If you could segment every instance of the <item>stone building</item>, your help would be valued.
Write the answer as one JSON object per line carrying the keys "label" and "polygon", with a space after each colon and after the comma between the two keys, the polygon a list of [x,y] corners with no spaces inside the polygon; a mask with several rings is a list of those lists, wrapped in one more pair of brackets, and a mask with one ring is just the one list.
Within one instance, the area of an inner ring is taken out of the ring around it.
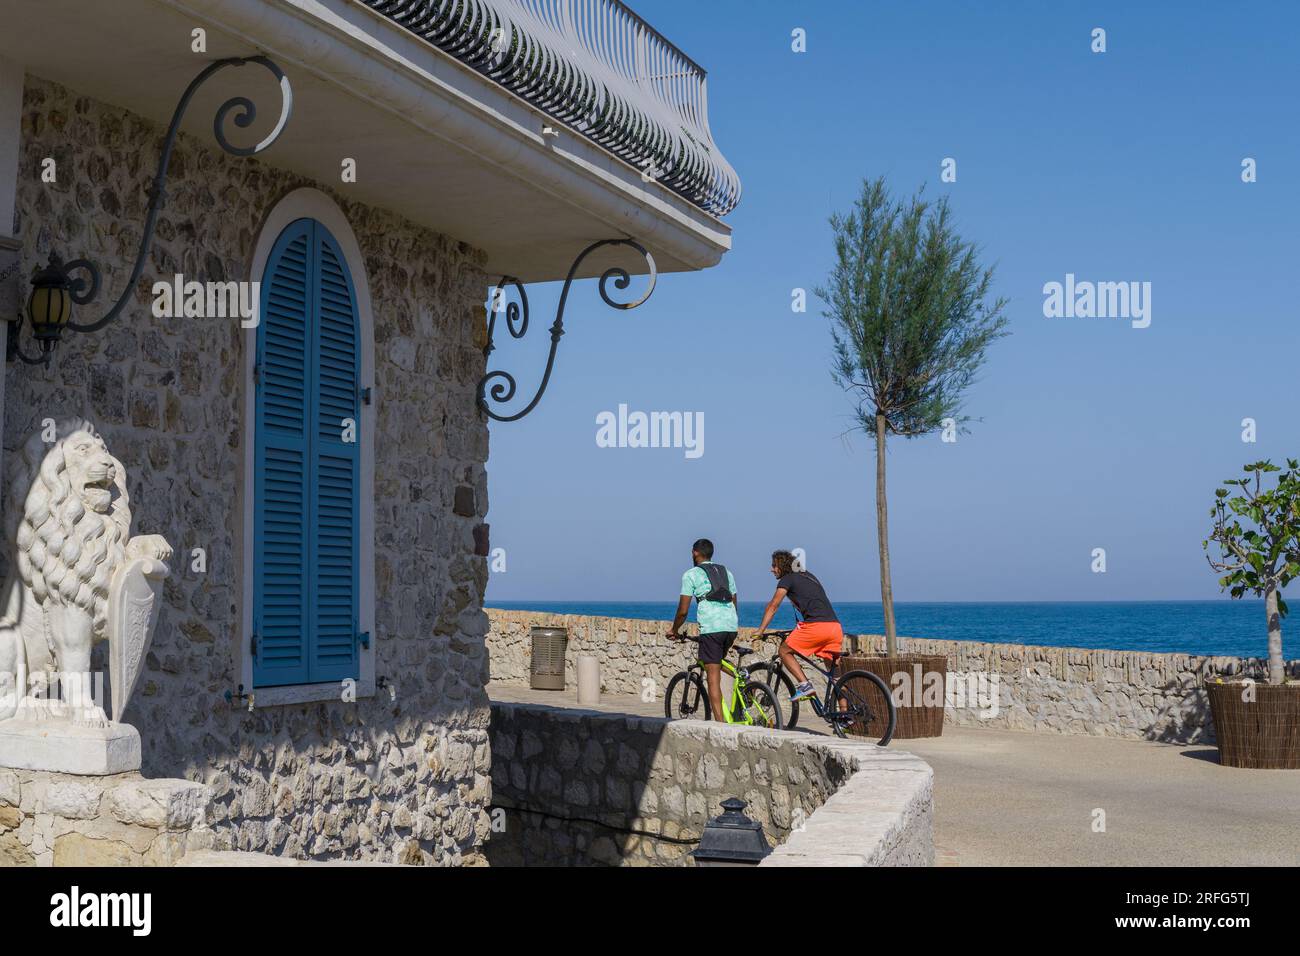
{"label": "stone building", "polygon": [[[543,370],[518,367],[518,396],[497,408],[484,384],[490,335],[509,341],[483,304],[502,275],[527,283],[565,278],[585,247],[605,239],[639,244],[600,246],[577,265],[579,281],[621,266],[634,276],[709,268],[730,248],[723,216],[738,201],[739,183],[709,135],[702,70],[617,0],[121,0],[0,0],[0,316],[9,322],[10,357],[0,373],[6,465],[46,423],[84,415],[125,467],[136,529],[165,536],[174,550],[155,635],[124,721],[140,729],[145,777],[180,777],[210,786],[216,846],[299,857],[477,863],[491,823],[485,613],[489,420],[523,408]],[[93,325],[124,294],[121,314],[91,332],[65,328],[45,354],[27,309],[32,277],[54,257],[92,262],[102,280],[95,298],[73,305],[72,324]],[[198,86],[182,117],[152,235],[147,222],[169,119],[187,85],[210,63],[264,57],[216,71]],[[257,105],[256,120],[241,129],[244,105],[221,106],[235,96]],[[257,314],[239,313],[241,293]]]}

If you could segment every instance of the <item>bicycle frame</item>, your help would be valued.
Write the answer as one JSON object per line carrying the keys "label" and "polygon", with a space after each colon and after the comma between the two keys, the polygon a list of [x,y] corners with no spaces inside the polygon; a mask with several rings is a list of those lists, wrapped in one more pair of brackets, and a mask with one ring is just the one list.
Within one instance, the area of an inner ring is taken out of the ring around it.
{"label": "bicycle frame", "polygon": [[[791,649],[792,653],[805,665],[810,667],[825,679],[825,696],[829,695],[830,687],[834,680],[834,669],[823,667],[820,663],[801,654]],[[808,699],[811,704],[815,713],[820,717],[826,717],[820,694],[815,693]],[[778,653],[774,658],[778,667],[785,669]]]}
{"label": "bicycle frame", "polygon": [[[826,711],[822,701],[823,696],[828,697],[831,686],[835,679],[834,670],[834,665],[828,668],[818,661],[807,657],[791,648],[791,653],[805,665],[822,676],[825,682],[825,689],[822,695],[815,692],[811,697],[805,698],[811,705],[817,716],[827,720]],[[775,672],[784,674],[791,680],[795,679],[786,669],[778,651],[767,662],[774,668]],[[783,637],[790,632],[776,632]]]}
{"label": "bicycle frame", "polygon": [[[737,723],[732,717],[732,711],[741,711],[744,715],[743,725],[753,725],[753,720],[744,704],[740,691],[742,686],[748,679],[748,670],[744,668],[739,669],[724,658],[720,663],[722,670],[733,678],[733,683],[730,702],[723,700],[723,722],[730,724]],[[704,687],[704,693],[707,694],[707,675],[701,675],[706,663],[697,659],[694,665],[688,668],[688,674],[697,675]]]}

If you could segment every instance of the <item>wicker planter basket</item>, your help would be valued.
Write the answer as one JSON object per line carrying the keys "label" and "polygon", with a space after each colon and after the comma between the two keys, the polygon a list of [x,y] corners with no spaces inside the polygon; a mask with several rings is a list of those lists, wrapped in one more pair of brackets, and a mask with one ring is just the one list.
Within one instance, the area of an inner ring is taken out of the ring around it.
{"label": "wicker planter basket", "polygon": [[1254,700],[1249,702],[1242,699],[1246,685],[1240,682],[1207,682],[1205,686],[1209,699],[1221,764],[1226,766],[1260,769],[1300,769],[1300,683],[1277,685],[1258,683],[1253,686]]}
{"label": "wicker planter basket", "polygon": [[[897,720],[894,739],[909,739],[941,736],[944,717],[944,702],[946,698],[946,680],[947,658],[942,655],[901,654],[894,657],[850,654],[840,658],[839,673],[857,669],[874,673],[882,677],[891,690],[895,689],[894,674],[905,672],[914,691],[907,706],[897,705]],[[926,706],[923,701],[924,681],[934,680],[927,675],[938,673],[938,706]],[[873,721],[871,726],[864,728],[855,725],[849,728],[851,734],[879,737],[884,729]],[[917,682],[918,672],[922,682]]]}

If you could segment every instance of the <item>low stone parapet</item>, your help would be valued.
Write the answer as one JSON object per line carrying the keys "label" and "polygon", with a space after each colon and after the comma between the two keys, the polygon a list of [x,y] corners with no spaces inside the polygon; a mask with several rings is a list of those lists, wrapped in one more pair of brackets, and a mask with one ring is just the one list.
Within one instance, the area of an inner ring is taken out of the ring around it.
{"label": "low stone parapet", "polygon": [[[946,721],[954,724],[1043,732],[1155,740],[1184,743],[1213,743],[1215,737],[1204,685],[1208,679],[1263,675],[1265,663],[1258,659],[978,642],[899,638],[906,653],[944,655],[948,661]],[[641,695],[649,685],[661,695],[671,677],[693,660],[694,644],[674,644],[666,639],[667,621],[562,615],[538,611],[487,609],[491,625],[487,641],[493,682],[527,685],[530,656],[529,630],[532,626],[567,627],[566,675],[569,686],[576,686],[575,664],[578,654],[597,658],[605,692]],[[884,649],[884,638],[879,635],[847,636],[845,650],[867,654]],[[753,645],[753,628],[740,628],[740,641]],[[757,642],[760,655],[774,654],[774,642]],[[1287,664],[1288,673],[1300,677],[1300,660]]]}
{"label": "low stone parapet", "polygon": [[927,763],[910,753],[881,748],[862,741],[827,741],[819,745],[829,750],[836,750],[856,768],[850,777],[809,817],[804,826],[794,831],[761,865],[772,866],[932,866],[936,860],[933,839],[933,772]]}
{"label": "low stone parapet", "polygon": [[840,740],[796,732],[777,732],[699,721],[675,721],[545,705],[493,702],[491,728],[494,825],[486,853],[492,865],[688,865],[707,821],[721,812],[721,801],[734,796],[747,802],[745,813],[762,825],[769,842],[779,847],[767,860],[773,865],[933,865],[933,799],[931,767],[915,756],[859,740]]}

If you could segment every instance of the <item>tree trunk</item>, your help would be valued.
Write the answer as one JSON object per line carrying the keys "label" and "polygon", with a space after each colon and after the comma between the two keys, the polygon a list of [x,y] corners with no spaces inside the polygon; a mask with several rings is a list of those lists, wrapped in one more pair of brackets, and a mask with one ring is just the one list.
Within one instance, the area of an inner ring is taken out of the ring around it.
{"label": "tree trunk", "polygon": [[887,654],[892,657],[898,654],[896,628],[894,614],[888,538],[888,521],[886,491],[886,418],[878,413],[876,417],[876,448],[877,456],[876,479],[876,503],[881,591],[885,630]]}
{"label": "tree trunk", "polygon": [[1268,667],[1270,684],[1282,684],[1284,680],[1284,665],[1282,649],[1282,638],[1278,600],[1278,593],[1275,587],[1269,586],[1266,590],[1265,596],[1266,612],[1268,624]]}

